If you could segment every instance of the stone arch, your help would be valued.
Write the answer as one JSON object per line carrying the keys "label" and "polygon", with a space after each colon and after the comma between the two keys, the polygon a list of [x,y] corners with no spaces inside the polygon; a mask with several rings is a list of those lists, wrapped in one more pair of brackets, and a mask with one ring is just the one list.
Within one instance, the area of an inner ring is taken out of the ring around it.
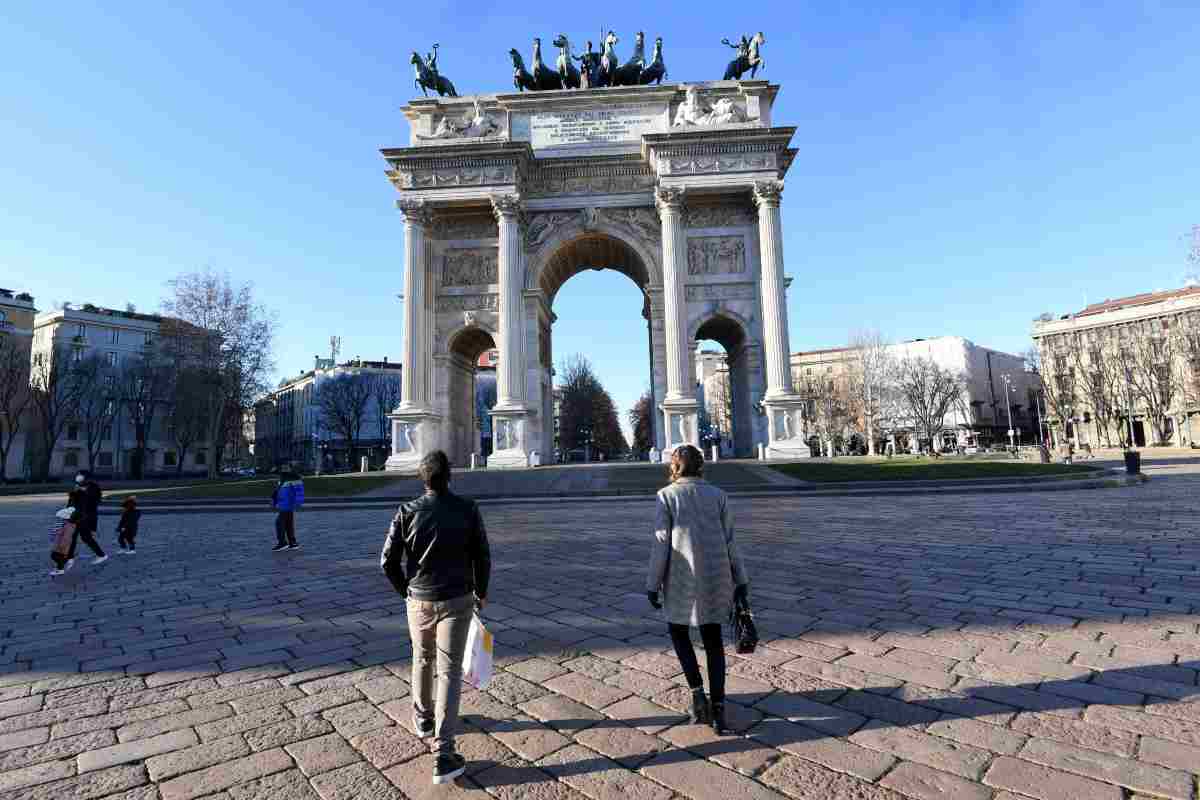
{"label": "stone arch", "polygon": [[631,235],[621,227],[605,222],[597,222],[587,226],[577,220],[562,226],[547,238],[529,258],[526,269],[525,286],[527,290],[541,290],[546,293],[546,301],[550,305],[558,290],[570,277],[588,267],[582,265],[586,260],[595,259],[599,268],[611,268],[626,274],[643,290],[651,286],[662,286],[662,270],[660,260],[661,244],[657,242],[650,243]]}
{"label": "stone arch", "polygon": [[445,449],[453,464],[461,466],[469,464],[472,454],[486,455],[480,435],[490,428],[490,420],[476,413],[478,369],[477,362],[479,357],[489,350],[497,347],[498,332],[471,320],[444,337],[445,351],[439,358],[443,373],[437,382],[439,390],[443,394],[446,411],[443,433]]}
{"label": "stone arch", "polygon": [[756,437],[754,421],[757,388],[754,384],[754,376],[762,370],[755,370],[760,360],[758,343],[753,334],[753,328],[749,320],[731,309],[716,307],[699,316],[688,327],[688,340],[693,347],[699,339],[715,340],[725,349],[728,372],[728,386],[705,387],[705,402],[710,418],[726,420],[731,430],[722,430],[723,434],[730,437],[735,455],[739,457],[752,457]]}

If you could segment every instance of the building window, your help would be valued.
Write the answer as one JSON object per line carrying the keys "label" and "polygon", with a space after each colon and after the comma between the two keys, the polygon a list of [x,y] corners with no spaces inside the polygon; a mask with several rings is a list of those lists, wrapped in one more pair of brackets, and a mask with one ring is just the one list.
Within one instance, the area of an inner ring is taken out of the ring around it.
{"label": "building window", "polygon": [[119,329],[113,328],[115,329],[111,329],[110,344],[119,344]]}
{"label": "building window", "polygon": [[145,332],[144,337],[144,345],[148,347],[152,345],[154,341],[154,337],[153,333],[149,332]]}
{"label": "building window", "polygon": [[164,451],[163,458],[164,466],[176,466],[176,453],[173,451]]}
{"label": "building window", "polygon": [[109,391],[112,391],[115,387],[116,376],[112,375],[106,375],[104,378],[104,388]]}
{"label": "building window", "polygon": [[113,454],[110,452],[102,452],[98,454],[98,465],[102,467],[111,467],[113,464]]}
{"label": "building window", "polygon": [[113,351],[110,351],[105,354],[105,360],[106,366],[111,367],[116,367],[117,363],[117,353]]}
{"label": "building window", "polygon": [[74,347],[72,353],[72,362],[76,364],[81,363],[83,359],[83,355],[84,351],[82,347]]}
{"label": "building window", "polygon": [[101,441],[112,441],[112,424],[107,424],[102,427],[101,433]]}
{"label": "building window", "polygon": [[66,437],[68,441],[77,441],[79,438],[79,428],[77,424],[71,424],[67,426]]}
{"label": "building window", "polygon": [[75,335],[78,339],[82,340],[86,340],[86,325],[83,323],[76,323],[76,331]]}
{"label": "building window", "polygon": [[63,463],[65,467],[78,467],[79,464],[78,451],[74,450],[69,450],[64,454]]}
{"label": "building window", "polygon": [[194,463],[199,466],[206,465],[206,453],[204,450],[200,450],[195,453],[194,459]]}

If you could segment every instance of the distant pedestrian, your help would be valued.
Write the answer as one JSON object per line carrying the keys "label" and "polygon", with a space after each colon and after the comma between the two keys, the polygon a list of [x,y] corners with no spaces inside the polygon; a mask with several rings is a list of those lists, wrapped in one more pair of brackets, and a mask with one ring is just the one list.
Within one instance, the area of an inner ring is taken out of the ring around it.
{"label": "distant pedestrian", "polygon": [[[473,615],[486,605],[491,565],[488,537],[476,502],[449,492],[450,466],[444,451],[434,451],[423,458],[417,471],[426,488],[423,496],[400,506],[393,519],[381,553],[380,566],[399,594],[406,598],[408,626],[412,644],[412,666],[411,687],[414,729],[421,738],[433,737],[436,757],[432,780],[433,784],[449,783],[465,771],[465,759],[455,751],[464,657]],[[435,703],[434,667],[437,675]]]}
{"label": "distant pedestrian", "polygon": [[[76,474],[75,481],[76,487],[69,497],[78,496],[80,505],[75,506],[81,513],[81,519],[77,527],[78,536],[95,554],[92,564],[101,564],[108,560],[108,557],[95,538],[98,525],[98,510],[103,497],[102,490],[89,471],[81,470]],[[72,545],[69,560],[74,559],[77,540]]]}
{"label": "distant pedestrian", "polygon": [[[735,601],[747,601],[749,580],[734,541],[734,529],[726,493],[702,478],[704,458],[697,448],[686,444],[672,452],[669,485],[658,492],[656,522],[646,589],[650,605],[659,610],[665,605],[670,636],[692,694],[691,723],[710,724],[718,735],[727,733],[724,710],[726,668],[721,624],[730,618]],[[698,626],[706,654],[711,702],[706,698],[701,674],[690,636],[691,626]]]}
{"label": "distant pedestrian", "polygon": [[295,512],[303,505],[305,498],[304,485],[300,476],[289,467],[280,471],[277,484],[272,493],[272,506],[277,512],[275,525],[278,544],[271,550],[278,552],[286,549],[295,550],[301,548],[296,539],[295,526]]}
{"label": "distant pedestrian", "polygon": [[122,503],[122,513],[117,526],[117,531],[119,535],[118,542],[123,554],[136,554],[136,547],[135,540],[138,533],[141,512],[137,508],[136,497],[131,495],[125,498]]}

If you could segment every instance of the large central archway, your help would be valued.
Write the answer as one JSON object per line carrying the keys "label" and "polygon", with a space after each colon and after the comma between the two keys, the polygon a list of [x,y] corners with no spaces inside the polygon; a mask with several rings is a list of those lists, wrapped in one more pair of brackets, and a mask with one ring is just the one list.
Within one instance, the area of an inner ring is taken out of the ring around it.
{"label": "large central archway", "polygon": [[[637,286],[641,296],[641,314],[646,323],[647,376],[651,388],[652,402],[661,397],[664,387],[656,375],[663,376],[662,362],[661,319],[655,336],[655,297],[661,298],[661,278],[653,249],[610,221],[613,217],[626,220],[639,218],[640,210],[624,209],[615,214],[557,214],[558,229],[535,251],[527,272],[527,295],[535,299],[528,310],[537,323],[527,332],[538,345],[527,356],[529,363],[529,394],[531,403],[537,410],[536,439],[540,452],[551,459],[555,451],[554,410],[554,325],[558,318],[553,309],[560,290],[572,277],[588,270],[612,270],[626,276]],[[660,448],[658,425],[654,425],[656,446]],[[656,368],[656,337],[658,355]]]}

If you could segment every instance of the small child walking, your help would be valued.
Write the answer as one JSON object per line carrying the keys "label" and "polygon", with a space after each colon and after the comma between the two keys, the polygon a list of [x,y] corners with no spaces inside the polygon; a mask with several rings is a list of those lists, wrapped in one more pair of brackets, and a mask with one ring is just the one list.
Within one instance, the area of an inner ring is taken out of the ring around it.
{"label": "small child walking", "polygon": [[135,540],[138,530],[141,511],[137,509],[136,497],[131,495],[123,500],[122,507],[122,514],[117,526],[117,531],[119,535],[118,541],[122,554],[136,554]]}

